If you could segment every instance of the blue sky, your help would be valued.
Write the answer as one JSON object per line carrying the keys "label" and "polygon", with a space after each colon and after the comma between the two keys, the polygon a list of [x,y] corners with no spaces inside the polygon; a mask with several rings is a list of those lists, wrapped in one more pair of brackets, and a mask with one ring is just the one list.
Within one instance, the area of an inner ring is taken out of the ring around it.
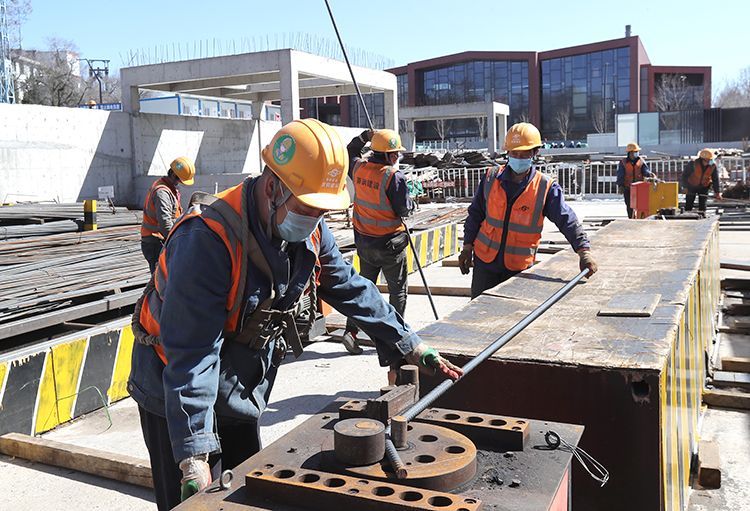
{"label": "blue sky", "polygon": [[[622,37],[626,23],[632,25],[634,34],[640,36],[653,65],[713,65],[714,93],[725,80],[734,78],[741,69],[750,66],[750,2],[746,0],[681,1],[663,0],[616,2],[581,0],[566,2],[549,0],[518,2],[475,0],[402,0],[398,2],[330,0],[346,45],[387,57],[397,64],[468,50],[516,50],[539,51]],[[253,1],[217,0],[210,2],[191,0],[130,0],[126,1],[32,0],[33,13],[22,29],[24,48],[44,48],[46,37],[55,36],[74,41],[85,58],[109,58],[115,68],[120,67],[128,51],[209,40],[236,41],[270,35],[307,33],[334,41],[335,36],[322,0]]]}

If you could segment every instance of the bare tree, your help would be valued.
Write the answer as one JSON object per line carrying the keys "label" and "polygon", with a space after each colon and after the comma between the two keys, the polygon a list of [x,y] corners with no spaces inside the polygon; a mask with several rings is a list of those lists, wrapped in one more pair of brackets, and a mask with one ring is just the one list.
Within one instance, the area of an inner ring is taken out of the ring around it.
{"label": "bare tree", "polygon": [[487,138],[487,117],[483,116],[479,116],[475,118],[475,120],[479,133],[479,138],[483,140]]}
{"label": "bare tree", "polygon": [[728,82],[719,90],[714,99],[714,107],[729,108],[750,107],[750,66],[741,70],[737,79]]}
{"label": "bare tree", "polygon": [[554,118],[555,123],[557,126],[557,130],[563,140],[567,140],[567,136],[569,131],[570,123],[570,104],[566,104],[560,107],[557,111]]}
{"label": "bare tree", "polygon": [[32,11],[31,0],[8,0],[7,5],[7,13],[8,34],[11,48],[21,48],[22,44],[22,40],[21,27],[28,19]]}
{"label": "bare tree", "polygon": [[518,115],[517,120],[517,122],[531,122],[531,119],[529,114],[528,111],[524,110]]}
{"label": "bare tree", "polygon": [[52,106],[78,106],[92,86],[78,75],[77,52],[75,45],[71,41],[53,38],[48,40],[48,51],[41,55],[31,72],[20,85],[24,103],[42,104]]}
{"label": "bare tree", "polygon": [[654,96],[654,106],[656,110],[662,112],[687,110],[691,105],[691,93],[687,83],[687,78],[685,75],[673,74],[662,74],[660,83],[656,85]]}
{"label": "bare tree", "polygon": [[592,110],[592,115],[591,119],[593,128],[594,128],[595,132],[600,134],[605,132],[605,113],[603,108],[601,104],[596,104]]}
{"label": "bare tree", "polygon": [[450,120],[442,119],[436,119],[435,122],[435,129],[438,136],[442,141],[444,141],[450,129],[451,124]]}

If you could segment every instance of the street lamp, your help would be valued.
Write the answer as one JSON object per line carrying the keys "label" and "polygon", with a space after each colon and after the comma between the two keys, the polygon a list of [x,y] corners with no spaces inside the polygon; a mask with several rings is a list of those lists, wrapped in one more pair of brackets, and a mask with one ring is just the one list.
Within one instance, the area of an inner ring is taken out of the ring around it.
{"label": "street lamp", "polygon": [[85,60],[89,69],[89,77],[93,77],[97,80],[99,88],[99,104],[103,104],[103,98],[101,74],[103,72],[105,77],[108,77],[109,69],[109,60],[99,59],[78,59],[81,60]]}

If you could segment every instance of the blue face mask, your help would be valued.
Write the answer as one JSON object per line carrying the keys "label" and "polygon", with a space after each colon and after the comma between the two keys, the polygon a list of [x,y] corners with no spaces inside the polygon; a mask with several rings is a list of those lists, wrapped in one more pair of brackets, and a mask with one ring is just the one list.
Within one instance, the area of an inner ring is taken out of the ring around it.
{"label": "blue face mask", "polygon": [[639,156],[639,151],[638,153],[637,151],[632,153],[633,157],[633,159],[637,159]]}
{"label": "blue face mask", "polygon": [[280,237],[287,242],[301,242],[311,235],[317,227],[321,217],[311,217],[306,215],[302,215],[289,210],[284,204],[287,213],[282,223],[277,225],[277,227]]}
{"label": "blue face mask", "polygon": [[708,163],[709,165],[713,165],[715,164],[715,160],[714,159],[710,159]]}
{"label": "blue face mask", "polygon": [[513,171],[517,174],[523,174],[531,168],[532,162],[532,158],[525,159],[510,157],[509,155],[508,161],[509,165]]}

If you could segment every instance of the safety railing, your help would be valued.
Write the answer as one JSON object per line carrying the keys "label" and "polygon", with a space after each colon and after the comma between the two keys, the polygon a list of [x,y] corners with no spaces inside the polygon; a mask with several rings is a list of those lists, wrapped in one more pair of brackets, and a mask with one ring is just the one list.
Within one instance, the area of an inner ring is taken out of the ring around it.
{"label": "safety railing", "polygon": [[[567,198],[613,198],[617,196],[617,170],[619,161],[610,162],[572,163],[564,162],[539,164],[535,166],[538,171],[556,180],[564,191]],[[475,168],[454,168],[440,169],[429,167],[420,169],[407,169],[405,173],[408,180],[419,181],[422,185],[423,191],[422,196],[432,200],[467,200],[472,198],[479,184],[486,174],[487,167]],[[724,157],[719,160],[720,166],[724,168],[723,177],[730,182],[745,181],[750,177],[750,158]],[[689,160],[652,160],[647,163],[659,179],[666,181],[679,181],[686,164],[689,164]]]}

